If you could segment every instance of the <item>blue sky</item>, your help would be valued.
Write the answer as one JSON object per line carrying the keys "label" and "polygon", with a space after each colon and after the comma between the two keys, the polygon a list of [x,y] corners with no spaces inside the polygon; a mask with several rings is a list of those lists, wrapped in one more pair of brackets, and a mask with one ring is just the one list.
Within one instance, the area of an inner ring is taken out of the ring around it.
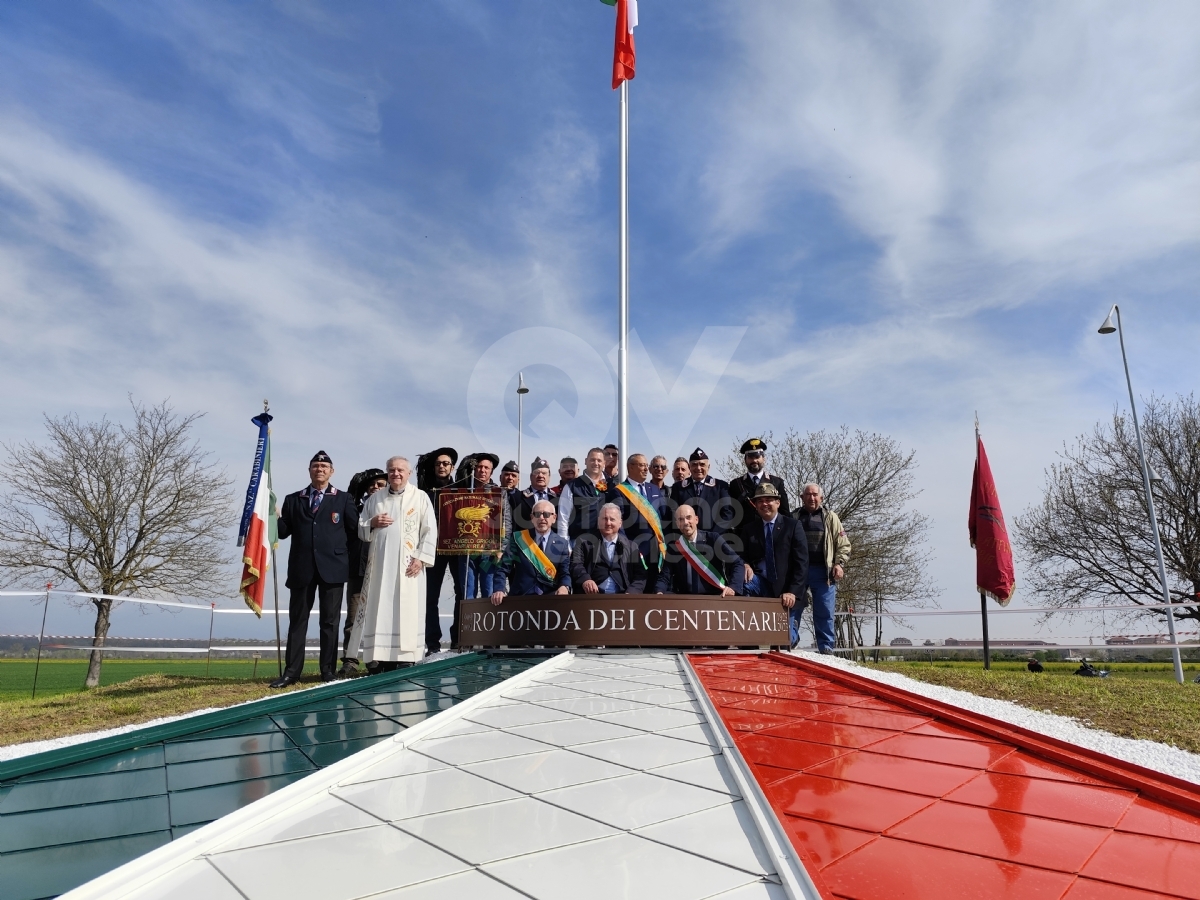
{"label": "blue sky", "polygon": [[[274,470],[284,489],[300,488],[306,461],[318,447],[333,455],[340,479],[395,452],[415,454],[444,443],[516,456],[515,411],[498,412],[519,367],[531,383],[524,454],[576,451],[615,436],[607,355],[615,343],[617,96],[610,88],[613,10],[596,1],[453,3],[8,4],[0,9],[0,370],[5,378],[0,439],[38,439],[43,414],[125,415],[127,396],[207,412],[199,434],[242,488],[252,453],[252,416],[268,396],[276,416]],[[723,456],[736,435],[846,425],[885,432],[918,452],[920,507],[933,521],[934,576],[947,609],[977,603],[964,525],[977,409],[1009,519],[1034,500],[1056,449],[1111,411],[1124,392],[1117,344],[1094,333],[1110,302],[1121,301],[1138,393],[1191,392],[1198,373],[1200,234],[1200,9],[1189,3],[688,3],[642,0],[631,110],[632,323],[646,352],[631,388],[635,446],[671,454],[698,445]],[[920,626],[918,634],[971,636],[956,625]]]}

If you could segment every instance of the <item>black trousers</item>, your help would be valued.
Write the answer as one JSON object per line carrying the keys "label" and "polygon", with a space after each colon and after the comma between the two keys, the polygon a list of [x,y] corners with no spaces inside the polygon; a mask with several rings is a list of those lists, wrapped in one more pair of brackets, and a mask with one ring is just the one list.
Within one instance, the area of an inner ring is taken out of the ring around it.
{"label": "black trousers", "polygon": [[338,631],[344,583],[329,584],[318,579],[301,588],[292,588],[290,594],[289,623],[286,656],[285,675],[299,679],[304,667],[306,638],[309,618],[315,597],[319,595],[320,660],[320,670],[323,675],[335,673],[339,646]]}
{"label": "black trousers", "polygon": [[430,654],[440,651],[442,634],[440,622],[438,601],[446,572],[450,572],[454,586],[455,606],[454,620],[451,625],[451,643],[457,644],[457,624],[459,599],[462,595],[464,590],[465,565],[460,564],[466,560],[466,556],[451,556],[439,554],[435,556],[435,563],[425,569],[427,584],[425,626],[425,647]]}

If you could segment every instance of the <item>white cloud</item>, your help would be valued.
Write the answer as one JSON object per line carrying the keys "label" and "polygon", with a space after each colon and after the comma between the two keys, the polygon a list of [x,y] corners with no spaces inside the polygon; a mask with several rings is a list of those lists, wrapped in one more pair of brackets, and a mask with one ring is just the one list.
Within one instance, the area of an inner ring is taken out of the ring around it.
{"label": "white cloud", "polygon": [[[715,208],[711,229],[721,242],[770,226],[770,216],[797,184],[831,196],[850,224],[881,244],[886,279],[904,298],[944,309],[1023,301],[1056,280],[1087,281],[1200,240],[1200,97],[1193,88],[1200,75],[1200,9],[1191,3],[1093,4],[924,3],[871,5],[824,2],[783,7],[754,5],[732,12],[743,58],[725,94],[728,142],[715,153],[705,180]],[[946,289],[976,281],[968,297]]]}

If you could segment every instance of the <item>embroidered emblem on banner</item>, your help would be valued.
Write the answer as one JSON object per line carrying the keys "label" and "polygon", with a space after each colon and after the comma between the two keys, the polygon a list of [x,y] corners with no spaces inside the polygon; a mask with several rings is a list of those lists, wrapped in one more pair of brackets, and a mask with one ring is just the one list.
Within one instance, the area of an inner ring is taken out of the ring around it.
{"label": "embroidered emblem on banner", "polygon": [[333,524],[338,524],[340,521],[340,514],[336,512],[332,512],[332,520]]}

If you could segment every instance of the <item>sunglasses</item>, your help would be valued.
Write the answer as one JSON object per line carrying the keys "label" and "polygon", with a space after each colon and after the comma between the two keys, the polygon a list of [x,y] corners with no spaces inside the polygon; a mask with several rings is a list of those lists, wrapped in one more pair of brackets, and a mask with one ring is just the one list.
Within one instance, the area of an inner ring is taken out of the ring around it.
{"label": "sunglasses", "polygon": [[764,456],[764,451],[752,451],[745,454],[745,458],[760,458]]}

